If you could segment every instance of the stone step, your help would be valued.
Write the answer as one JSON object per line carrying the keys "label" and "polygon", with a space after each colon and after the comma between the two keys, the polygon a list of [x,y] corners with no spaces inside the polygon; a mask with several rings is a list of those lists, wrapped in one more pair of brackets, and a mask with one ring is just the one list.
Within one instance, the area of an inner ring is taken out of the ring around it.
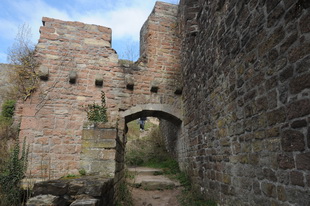
{"label": "stone step", "polygon": [[139,188],[147,190],[159,190],[172,189],[180,185],[178,182],[170,180],[170,179],[162,175],[154,175],[154,173],[162,173],[162,169],[157,169],[141,167],[136,167],[138,168],[130,168],[128,169],[129,173],[133,175],[133,178],[127,180],[129,184],[133,187]]}
{"label": "stone step", "polygon": [[131,185],[135,187],[139,187],[146,190],[157,190],[172,189],[180,185],[178,183],[173,181],[166,177],[161,175],[157,176],[147,175],[138,175],[130,182],[132,183]]}
{"label": "stone step", "polygon": [[129,174],[134,175],[153,175],[157,173],[159,174],[163,172],[161,169],[150,168],[144,167],[131,167],[133,168],[128,168],[128,170]]}

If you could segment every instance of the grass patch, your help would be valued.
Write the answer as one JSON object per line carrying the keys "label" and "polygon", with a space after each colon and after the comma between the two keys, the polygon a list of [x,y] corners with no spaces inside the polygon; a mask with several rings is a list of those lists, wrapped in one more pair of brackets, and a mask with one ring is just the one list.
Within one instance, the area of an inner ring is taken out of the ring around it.
{"label": "grass patch", "polygon": [[[126,181],[122,181],[119,186],[118,189],[118,193],[119,195],[118,200],[116,204],[116,206],[133,206],[133,199],[131,194],[131,190],[127,182]],[[126,169],[125,171],[125,177],[128,178],[134,178],[134,176],[130,175],[128,171]]]}

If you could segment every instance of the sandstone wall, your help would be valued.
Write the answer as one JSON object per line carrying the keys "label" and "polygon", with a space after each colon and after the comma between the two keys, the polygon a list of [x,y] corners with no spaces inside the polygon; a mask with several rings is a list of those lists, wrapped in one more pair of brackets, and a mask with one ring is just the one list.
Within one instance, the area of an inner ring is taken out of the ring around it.
{"label": "sandstone wall", "polygon": [[310,108],[310,66],[310,1],[284,0],[260,0],[224,1],[182,0],[180,4],[180,22],[182,33],[182,64],[184,83],[183,95],[184,111],[183,145],[188,144],[182,151],[186,154],[180,158],[181,163],[188,172],[195,183],[197,191],[201,192],[207,198],[213,198],[223,205],[309,205],[310,195],[310,138],[309,134]]}
{"label": "sandstone wall", "polygon": [[[109,175],[116,171],[116,179],[122,179],[124,145],[125,141],[123,131],[127,122],[144,115],[159,116],[167,119],[171,118],[180,121],[181,112],[181,89],[175,83],[180,80],[179,59],[177,54],[180,41],[176,38],[177,6],[158,2],[141,32],[146,35],[141,44],[149,44],[155,37],[158,46],[143,51],[143,57],[137,63],[128,65],[118,62],[117,54],[111,47],[111,29],[102,26],[90,25],[79,22],[69,22],[43,17],[43,25],[40,29],[41,36],[36,47],[38,58],[41,64],[38,69],[41,79],[38,90],[25,102],[21,102],[17,105],[16,114],[16,119],[21,119],[20,141],[27,136],[27,141],[30,145],[29,170],[29,175],[36,177],[51,178],[56,178],[66,174],[77,173],[79,169],[83,168],[90,172],[105,170]],[[114,139],[99,132],[98,136],[88,135],[89,126],[85,110],[88,104],[101,103],[101,91],[105,91],[109,122],[104,127],[117,129],[117,135]],[[98,143],[106,144],[105,138],[115,142],[104,146]],[[101,164],[100,161],[106,161],[106,165]],[[107,160],[117,161],[112,163]],[[163,17],[162,21],[159,17]],[[99,147],[98,151],[94,152]]]}
{"label": "sandstone wall", "polygon": [[[178,6],[162,2],[156,2],[153,10],[141,29],[140,34],[140,59],[144,61],[147,65],[154,77],[154,83],[158,83],[166,87],[165,89],[176,90],[180,81],[179,76],[180,78],[180,40],[178,34],[178,25],[177,16]],[[168,79],[165,77],[169,75],[171,78],[174,77],[173,79]]]}
{"label": "sandstone wall", "polygon": [[[38,58],[41,63],[39,70],[45,74],[48,73],[48,77],[41,80],[39,87],[34,95],[24,103],[17,106],[17,113],[22,116],[21,123],[20,140],[27,136],[27,141],[30,145],[30,155],[29,159],[30,165],[29,175],[39,177],[48,177],[53,178],[68,174],[76,173],[81,168],[80,161],[80,157],[82,146],[82,135],[83,125],[86,121],[86,116],[85,107],[93,102],[100,103],[101,91],[105,91],[106,93],[110,124],[115,126],[117,117],[115,113],[117,101],[112,94],[119,92],[122,85],[117,83],[119,80],[117,73],[120,69],[117,64],[118,60],[117,55],[111,47],[111,29],[105,27],[94,25],[89,25],[78,22],[66,22],[59,20],[48,18],[43,18],[43,25],[40,29],[41,36],[38,45],[36,46]],[[96,79],[103,79],[103,85],[95,85]],[[70,75],[76,76],[75,81],[69,80]]]}

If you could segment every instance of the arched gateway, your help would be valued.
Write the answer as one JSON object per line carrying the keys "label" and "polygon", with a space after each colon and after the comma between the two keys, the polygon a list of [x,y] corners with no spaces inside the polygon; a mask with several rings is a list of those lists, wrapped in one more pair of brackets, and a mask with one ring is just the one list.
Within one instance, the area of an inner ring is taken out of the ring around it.
{"label": "arched gateway", "polygon": [[[89,173],[99,173],[113,176],[121,169],[122,151],[124,146],[123,131],[127,122],[136,118],[142,113],[169,120],[177,124],[182,122],[181,104],[180,95],[182,89],[179,85],[180,76],[179,65],[179,51],[180,45],[176,27],[177,6],[158,2],[141,30],[141,56],[136,64],[125,64],[118,60],[117,54],[111,47],[111,29],[102,26],[90,25],[78,22],[69,22],[43,17],[43,25],[40,29],[40,39],[36,47],[37,54],[40,64],[39,70],[40,80],[37,90],[26,102],[18,104],[17,115],[21,120],[20,139],[26,138],[30,146],[29,169],[29,174],[34,177],[47,177],[56,178],[68,174],[77,173],[79,169],[84,169]],[[108,123],[95,126],[88,123],[85,109],[89,104],[100,103],[102,90],[106,96]]]}

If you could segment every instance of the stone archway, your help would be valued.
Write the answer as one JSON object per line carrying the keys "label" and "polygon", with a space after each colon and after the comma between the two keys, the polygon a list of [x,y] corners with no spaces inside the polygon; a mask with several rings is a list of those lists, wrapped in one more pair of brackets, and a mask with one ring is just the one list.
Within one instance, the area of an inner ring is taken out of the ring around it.
{"label": "stone archway", "polygon": [[177,125],[181,124],[183,120],[182,117],[181,112],[177,109],[170,105],[166,104],[144,104],[142,105],[137,105],[127,110],[120,113],[120,116],[125,119],[125,124],[131,121],[140,117],[141,116],[149,116],[161,118],[169,121]]}
{"label": "stone archway", "polygon": [[182,120],[182,115],[180,110],[170,105],[166,104],[140,104],[142,105],[137,105],[127,110],[120,113],[120,117],[124,120],[124,125],[119,125],[119,129],[123,129],[124,141],[126,145],[127,140],[127,136],[128,128],[127,123],[140,118],[141,117],[155,117],[160,119],[160,128],[163,129],[162,134],[168,134],[164,135],[164,139],[167,150],[175,155],[176,144],[178,132],[181,127],[183,119]]}

